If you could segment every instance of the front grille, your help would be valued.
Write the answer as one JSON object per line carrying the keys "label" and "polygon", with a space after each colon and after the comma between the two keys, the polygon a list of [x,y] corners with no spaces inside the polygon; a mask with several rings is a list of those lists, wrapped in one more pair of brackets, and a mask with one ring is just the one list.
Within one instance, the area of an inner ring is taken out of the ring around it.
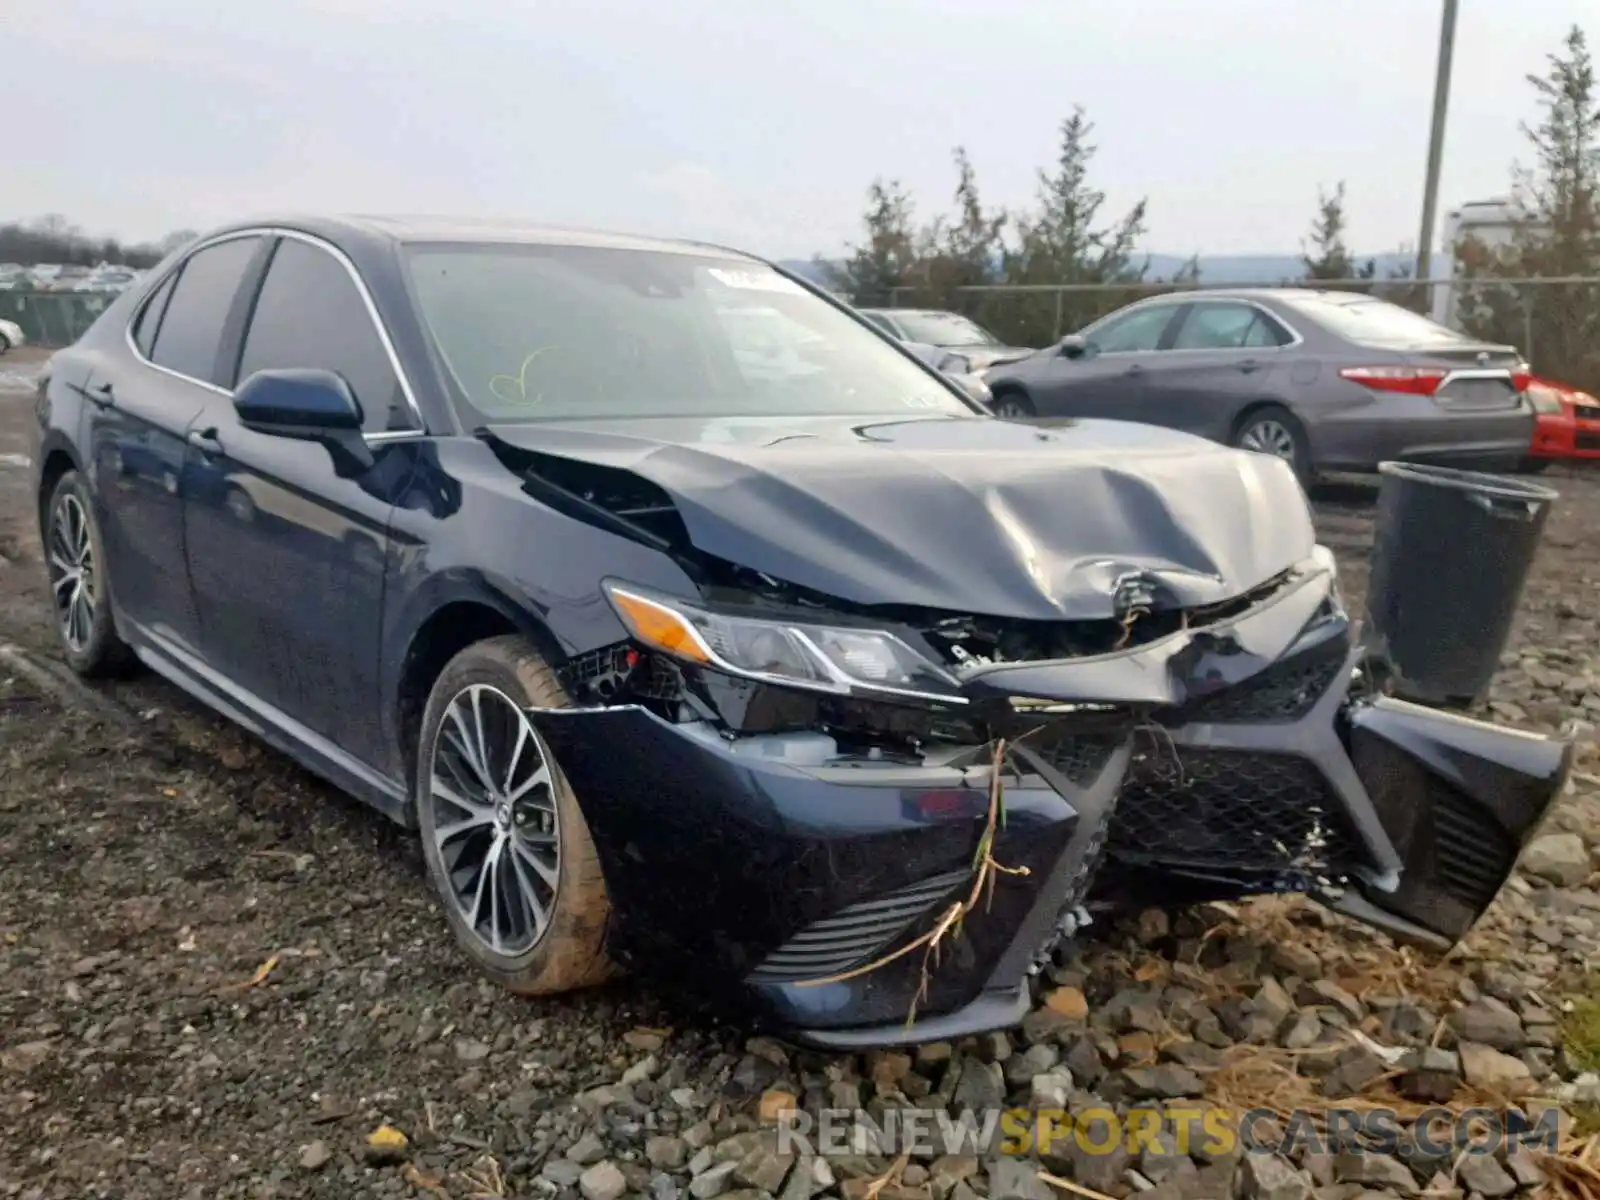
{"label": "front grille", "polygon": [[1042,759],[1072,783],[1080,787],[1088,787],[1098,779],[1119,743],[1110,739],[1091,736],[1052,735],[1053,730],[1042,730],[1038,739],[1030,738],[1022,744],[1035,750]]}
{"label": "front grille", "polygon": [[1108,854],[1124,863],[1239,875],[1280,877],[1279,887],[1302,889],[1356,860],[1354,840],[1340,806],[1317,767],[1298,756],[1175,746],[1156,733],[1142,733],[1109,833]]}
{"label": "front grille", "polygon": [[1484,909],[1492,902],[1515,865],[1516,851],[1509,847],[1506,833],[1482,807],[1456,788],[1435,776],[1429,775],[1428,782],[1433,820],[1437,878],[1441,888],[1475,911]]}
{"label": "front grille", "polygon": [[1575,436],[1575,448],[1582,450],[1600,450],[1600,433],[1584,432],[1580,431]]}
{"label": "front grille", "polygon": [[1179,719],[1185,722],[1218,723],[1281,723],[1297,720],[1305,715],[1336,681],[1346,662],[1346,639],[1333,639],[1329,644],[1275,664],[1239,684],[1193,702],[1180,710]]}
{"label": "front grille", "polygon": [[747,978],[751,983],[775,983],[827,978],[869,961],[959,887],[970,884],[971,872],[962,869],[915,883],[887,895],[859,902],[809,925],[767,956]]}

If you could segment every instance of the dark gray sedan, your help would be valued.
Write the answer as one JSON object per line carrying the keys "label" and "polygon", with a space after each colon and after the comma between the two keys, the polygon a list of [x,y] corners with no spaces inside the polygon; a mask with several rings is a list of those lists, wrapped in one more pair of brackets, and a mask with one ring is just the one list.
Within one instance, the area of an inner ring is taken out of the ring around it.
{"label": "dark gray sedan", "polygon": [[1161,295],[1122,308],[1044,351],[982,371],[998,415],[1011,418],[1104,417],[1164,426],[1287,459],[1304,479],[1322,469],[1367,471],[1386,459],[1451,461],[1509,467],[1527,452],[1535,415],[1525,391],[1528,367],[1515,347],[1478,342],[1390,302],[1359,293],[1284,288]]}

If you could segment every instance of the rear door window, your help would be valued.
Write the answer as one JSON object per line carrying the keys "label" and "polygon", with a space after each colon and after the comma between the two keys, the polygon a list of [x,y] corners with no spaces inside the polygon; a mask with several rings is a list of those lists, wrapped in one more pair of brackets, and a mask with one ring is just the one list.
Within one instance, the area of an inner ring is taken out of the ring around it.
{"label": "rear door window", "polygon": [[1289,340],[1278,324],[1260,310],[1249,304],[1225,302],[1195,303],[1184,319],[1173,342],[1173,350],[1235,349],[1268,347],[1283,344]]}
{"label": "rear door window", "polygon": [[227,386],[218,362],[225,322],[246,271],[262,240],[258,235],[227,240],[199,250],[186,260],[162,315],[150,355],[153,363],[190,378],[219,386]]}

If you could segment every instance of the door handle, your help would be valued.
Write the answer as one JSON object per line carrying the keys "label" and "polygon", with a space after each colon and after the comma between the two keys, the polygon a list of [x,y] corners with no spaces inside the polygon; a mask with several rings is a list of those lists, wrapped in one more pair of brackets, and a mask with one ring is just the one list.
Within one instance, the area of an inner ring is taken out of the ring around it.
{"label": "door handle", "polygon": [[1135,376],[1143,374],[1145,369],[1142,365],[1135,363],[1126,368],[1124,375]]}
{"label": "door handle", "polygon": [[1251,373],[1259,369],[1261,364],[1258,360],[1249,359],[1237,364],[1242,373]]}
{"label": "door handle", "polygon": [[187,443],[208,456],[222,454],[223,448],[214,426],[203,430],[190,431],[187,436]]}
{"label": "door handle", "polygon": [[114,390],[113,385],[109,380],[97,384],[90,388],[78,388],[77,390],[99,408],[104,409],[111,407],[114,402]]}

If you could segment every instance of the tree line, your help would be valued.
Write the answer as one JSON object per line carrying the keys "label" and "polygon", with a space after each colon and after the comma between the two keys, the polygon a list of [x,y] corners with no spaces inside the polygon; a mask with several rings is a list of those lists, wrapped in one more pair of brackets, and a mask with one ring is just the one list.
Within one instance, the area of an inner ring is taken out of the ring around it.
{"label": "tree line", "polygon": [[196,236],[191,230],[177,230],[156,242],[125,243],[116,238],[90,235],[57,213],[28,220],[0,223],[0,262],[31,266],[40,263],[93,266],[103,262],[142,269],[154,266],[171,250]]}
{"label": "tree line", "polygon": [[[1139,296],[1160,290],[1159,285],[1192,286],[1201,282],[1197,257],[1167,279],[1153,278],[1137,246],[1147,231],[1147,199],[1120,213],[1106,213],[1106,194],[1093,184],[1094,126],[1080,105],[1061,123],[1055,162],[1039,170],[1032,206],[1014,212],[985,204],[966,148],[953,150],[956,181],[951,209],[919,222],[914,196],[897,180],[877,178],[868,189],[862,234],[841,263],[826,267],[835,287],[859,304],[934,307],[967,312],[1012,344],[1040,346]],[[1457,280],[1600,277],[1600,98],[1586,33],[1574,25],[1540,73],[1528,75],[1539,117],[1522,127],[1533,152],[1531,166],[1513,169],[1514,234],[1508,246],[1492,246],[1470,238],[1456,248],[1454,274]],[[1457,313],[1471,333],[1520,346],[1539,369],[1600,392],[1600,287],[1553,283],[1546,286],[1457,288]],[[1303,280],[1361,280],[1357,286],[1426,312],[1431,292],[1404,267],[1380,274],[1375,260],[1359,260],[1347,242],[1347,190],[1341,182],[1318,191],[1316,209],[1302,245]],[[961,289],[991,284],[1040,285],[1040,292],[976,293]],[[1080,289],[1051,295],[1042,285],[1064,285]]]}

